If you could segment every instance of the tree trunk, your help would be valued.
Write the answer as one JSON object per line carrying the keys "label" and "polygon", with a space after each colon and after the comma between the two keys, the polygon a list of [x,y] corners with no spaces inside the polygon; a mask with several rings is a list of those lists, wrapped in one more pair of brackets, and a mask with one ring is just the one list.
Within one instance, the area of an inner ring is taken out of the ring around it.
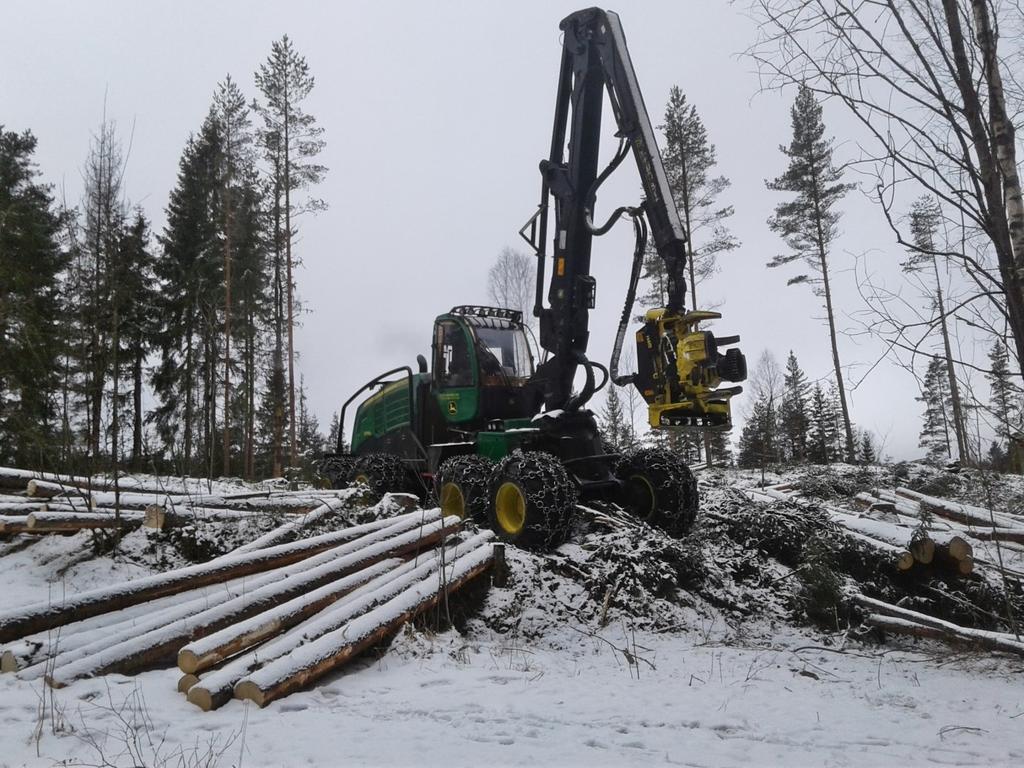
{"label": "tree trunk", "polygon": [[946,371],[949,382],[951,400],[953,412],[953,424],[957,442],[959,457],[962,463],[970,464],[971,462],[958,382],[954,366],[943,295],[939,272],[936,258],[933,255],[933,263],[936,281],[936,295],[940,320],[940,328],[943,340],[945,356]]}
{"label": "tree trunk", "polygon": [[224,325],[223,414],[222,457],[222,474],[226,476],[230,475],[230,449],[231,445],[230,432],[230,365],[231,343],[231,286],[232,228],[230,182],[230,178],[225,193],[224,281],[225,285]]}
{"label": "tree trunk", "polygon": [[290,171],[291,150],[290,143],[290,96],[286,88],[284,96],[284,151],[285,239],[287,286],[288,378],[289,430],[289,463],[291,467],[297,466],[297,455],[295,405],[294,355],[294,345],[293,332],[294,328],[292,239],[290,193],[291,184]]}
{"label": "tree trunk", "polygon": [[143,417],[142,413],[143,363],[143,353],[140,344],[136,346],[133,364],[133,428],[131,462],[132,471],[141,472],[143,468]]}

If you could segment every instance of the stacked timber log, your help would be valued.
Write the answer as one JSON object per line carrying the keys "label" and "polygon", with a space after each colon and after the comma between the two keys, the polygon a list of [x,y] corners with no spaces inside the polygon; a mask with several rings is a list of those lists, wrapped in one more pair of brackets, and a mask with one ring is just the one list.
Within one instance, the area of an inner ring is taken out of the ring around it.
{"label": "stacked timber log", "polygon": [[61,476],[11,468],[0,468],[0,487],[22,494],[0,493],[0,535],[63,533],[105,528],[137,528],[142,525],[155,530],[207,522],[228,522],[268,514],[298,516],[293,529],[311,524],[331,510],[324,509],[340,499],[353,499],[359,494],[356,490],[248,491],[233,493],[218,492],[210,485],[197,480],[119,478],[117,490],[111,479]]}
{"label": "stacked timber log", "polygon": [[[924,527],[919,510],[890,498],[881,490],[877,494],[859,493],[855,498],[865,509],[856,511],[816,501],[815,506],[828,514],[831,520],[848,534],[875,549],[892,553],[896,569],[907,572],[916,566],[929,566],[942,569],[953,575],[968,575],[974,570],[973,547],[966,537],[944,525]],[[765,500],[799,501],[799,492],[789,484],[782,486],[771,486],[761,489],[747,489],[748,496]]]}
{"label": "stacked timber log", "polygon": [[[283,526],[250,545],[213,561],[71,596],[60,602],[25,606],[0,613],[0,641],[4,646],[0,668],[26,680],[44,678],[52,687],[62,687],[79,678],[111,673],[127,674],[176,661],[185,674],[179,686],[190,702],[209,710],[234,697],[254,699],[260,706],[309,684],[390,635],[402,625],[485,572],[493,562],[490,531],[471,536],[460,533],[461,519],[418,509],[391,517],[283,544],[276,541],[296,531]],[[399,497],[380,507],[409,506],[410,500]]]}

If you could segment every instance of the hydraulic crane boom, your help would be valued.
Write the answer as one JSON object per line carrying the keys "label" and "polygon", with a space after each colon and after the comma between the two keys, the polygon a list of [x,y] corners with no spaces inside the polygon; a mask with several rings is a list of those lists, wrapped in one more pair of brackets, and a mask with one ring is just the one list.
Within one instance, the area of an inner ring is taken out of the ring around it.
{"label": "hydraulic crane boom", "polygon": [[[596,282],[590,271],[592,237],[606,233],[623,214],[632,217],[637,236],[633,273],[609,375],[619,385],[635,379],[615,375],[623,334],[631,312],[648,226],[667,275],[667,304],[650,330],[654,337],[638,341],[640,376],[637,386],[652,407],[651,426],[725,426],[728,421],[728,398],[740,388],[716,392],[715,405],[725,404],[725,418],[706,419],[709,394],[722,378],[706,358],[718,358],[713,336],[703,331],[701,344],[710,339],[708,354],[698,360],[689,354],[680,366],[679,336],[696,332],[696,323],[714,314],[684,315],[686,287],[684,276],[688,236],[680,220],[617,14],[592,7],[569,15],[560,24],[564,37],[549,158],[541,162],[542,186],[539,210],[523,230],[524,237],[534,246],[538,261],[534,314],[540,318],[540,346],[552,355],[536,372],[547,409],[576,410],[595,392],[594,364],[586,355],[589,339],[589,312],[595,306]],[[645,198],[640,206],[617,208],[602,226],[593,220],[597,189],[631,151],[635,159]],[[607,91],[621,144],[606,169],[598,173],[602,109]],[[546,307],[543,301],[545,277],[549,196],[554,198],[555,220],[552,269]],[[577,396],[571,393],[578,366],[583,366],[587,375],[585,387]],[[655,407],[672,409],[673,419],[655,418]],[[684,377],[700,390],[686,393]],[[733,381],[742,380],[744,371],[732,370]],[[736,364],[738,352],[730,359]]]}

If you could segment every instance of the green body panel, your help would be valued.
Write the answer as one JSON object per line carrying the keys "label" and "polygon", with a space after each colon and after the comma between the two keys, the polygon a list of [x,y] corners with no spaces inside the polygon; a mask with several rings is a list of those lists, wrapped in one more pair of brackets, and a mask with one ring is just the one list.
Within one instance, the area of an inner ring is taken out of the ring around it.
{"label": "green body panel", "polygon": [[471,420],[476,417],[479,403],[479,390],[474,386],[449,388],[439,391],[436,395],[440,409],[448,423],[459,423]]}
{"label": "green body panel", "polygon": [[500,460],[520,446],[524,439],[536,434],[537,430],[530,427],[530,419],[512,419],[504,421],[504,426],[507,431],[482,431],[477,434],[477,453],[494,461]]}
{"label": "green body panel", "polygon": [[[382,435],[393,430],[411,425],[413,415],[410,409],[409,379],[404,379],[388,385],[362,403],[357,410],[350,449],[355,452],[366,439]],[[424,378],[424,374],[417,374],[413,377],[414,387]]]}

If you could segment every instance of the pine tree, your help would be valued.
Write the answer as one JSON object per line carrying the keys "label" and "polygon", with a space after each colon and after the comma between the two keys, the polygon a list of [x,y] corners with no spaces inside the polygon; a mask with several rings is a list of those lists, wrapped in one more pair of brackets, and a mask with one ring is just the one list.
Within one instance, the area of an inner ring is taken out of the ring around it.
{"label": "pine tree", "polygon": [[832,139],[826,139],[821,107],[810,89],[802,85],[791,111],[793,137],[789,147],[779,147],[789,161],[786,171],[767,185],[769,190],[797,193],[792,200],[778,205],[768,223],[771,229],[782,236],[792,252],[777,256],[768,263],[768,267],[778,267],[802,258],[814,275],[805,273],[789,279],[788,285],[807,283],[824,299],[834,368],[845,435],[845,448],[848,455],[854,454],[853,434],[839,356],[829,268],[830,247],[837,236],[840,213],[833,208],[854,185],[841,183],[842,172],[834,166]]}
{"label": "pine tree", "polygon": [[951,426],[949,417],[951,402],[944,362],[941,358],[933,358],[930,362],[923,381],[921,396],[915,399],[924,404],[925,410],[918,445],[926,450],[926,461],[933,464],[943,464],[951,458]]}
{"label": "pine tree", "polygon": [[865,465],[872,465],[878,462],[877,450],[875,446],[874,441],[870,432],[866,430],[861,433],[859,461]]}
{"label": "pine tree", "polygon": [[938,315],[940,333],[943,341],[944,359],[951,401],[951,423],[955,434],[959,457],[964,461],[970,461],[969,445],[958,382],[955,371],[942,282],[938,265],[939,247],[937,241],[942,212],[937,200],[926,194],[914,201],[910,216],[910,225],[912,245],[909,249],[909,258],[902,265],[905,272],[912,273],[926,271],[934,275],[934,285],[931,297]]}
{"label": "pine tree", "polygon": [[784,389],[779,409],[781,430],[784,447],[783,453],[786,459],[799,463],[806,460],[809,423],[807,404],[808,392],[808,383],[805,375],[799,365],[794,353],[790,349],[784,376]]}
{"label": "pine tree", "polygon": [[[287,35],[272,45],[271,55],[255,74],[256,83],[265,101],[256,107],[264,122],[261,141],[271,172],[273,194],[275,291],[277,296],[275,326],[275,378],[283,378],[283,328],[287,334],[287,394],[290,458],[293,464],[297,458],[294,328],[296,313],[293,243],[296,232],[294,219],[300,212],[321,210],[326,207],[322,200],[310,198],[300,205],[293,198],[293,193],[319,183],[326,172],[326,166],[315,163],[314,159],[324,147],[323,129],[317,126],[315,118],[303,111],[302,105],[315,85],[305,58],[298,54]],[[279,444],[283,434],[282,413],[275,410],[275,440]],[[275,397],[281,389],[275,382],[270,394]],[[280,460],[280,447],[278,447],[274,463]]]}
{"label": "pine tree", "polygon": [[56,212],[50,189],[37,181],[38,173],[32,160],[38,143],[31,133],[6,132],[0,124],[0,463],[24,466],[50,466],[60,455],[57,396],[60,385],[60,359],[65,340],[59,276],[69,263],[68,253],[60,246],[61,216]]}
{"label": "pine tree", "polygon": [[[689,237],[686,246],[690,281],[689,288],[691,306],[697,308],[697,284],[716,272],[718,255],[738,247],[739,243],[723,222],[734,214],[733,206],[719,206],[717,199],[731,184],[725,176],[709,176],[716,163],[716,150],[695,107],[689,103],[678,87],[672,85],[661,128],[664,135],[663,163],[676,206]],[[667,282],[664,263],[652,246],[645,253],[643,277],[648,281],[647,292],[640,297],[641,306],[662,307],[667,303]]]}

